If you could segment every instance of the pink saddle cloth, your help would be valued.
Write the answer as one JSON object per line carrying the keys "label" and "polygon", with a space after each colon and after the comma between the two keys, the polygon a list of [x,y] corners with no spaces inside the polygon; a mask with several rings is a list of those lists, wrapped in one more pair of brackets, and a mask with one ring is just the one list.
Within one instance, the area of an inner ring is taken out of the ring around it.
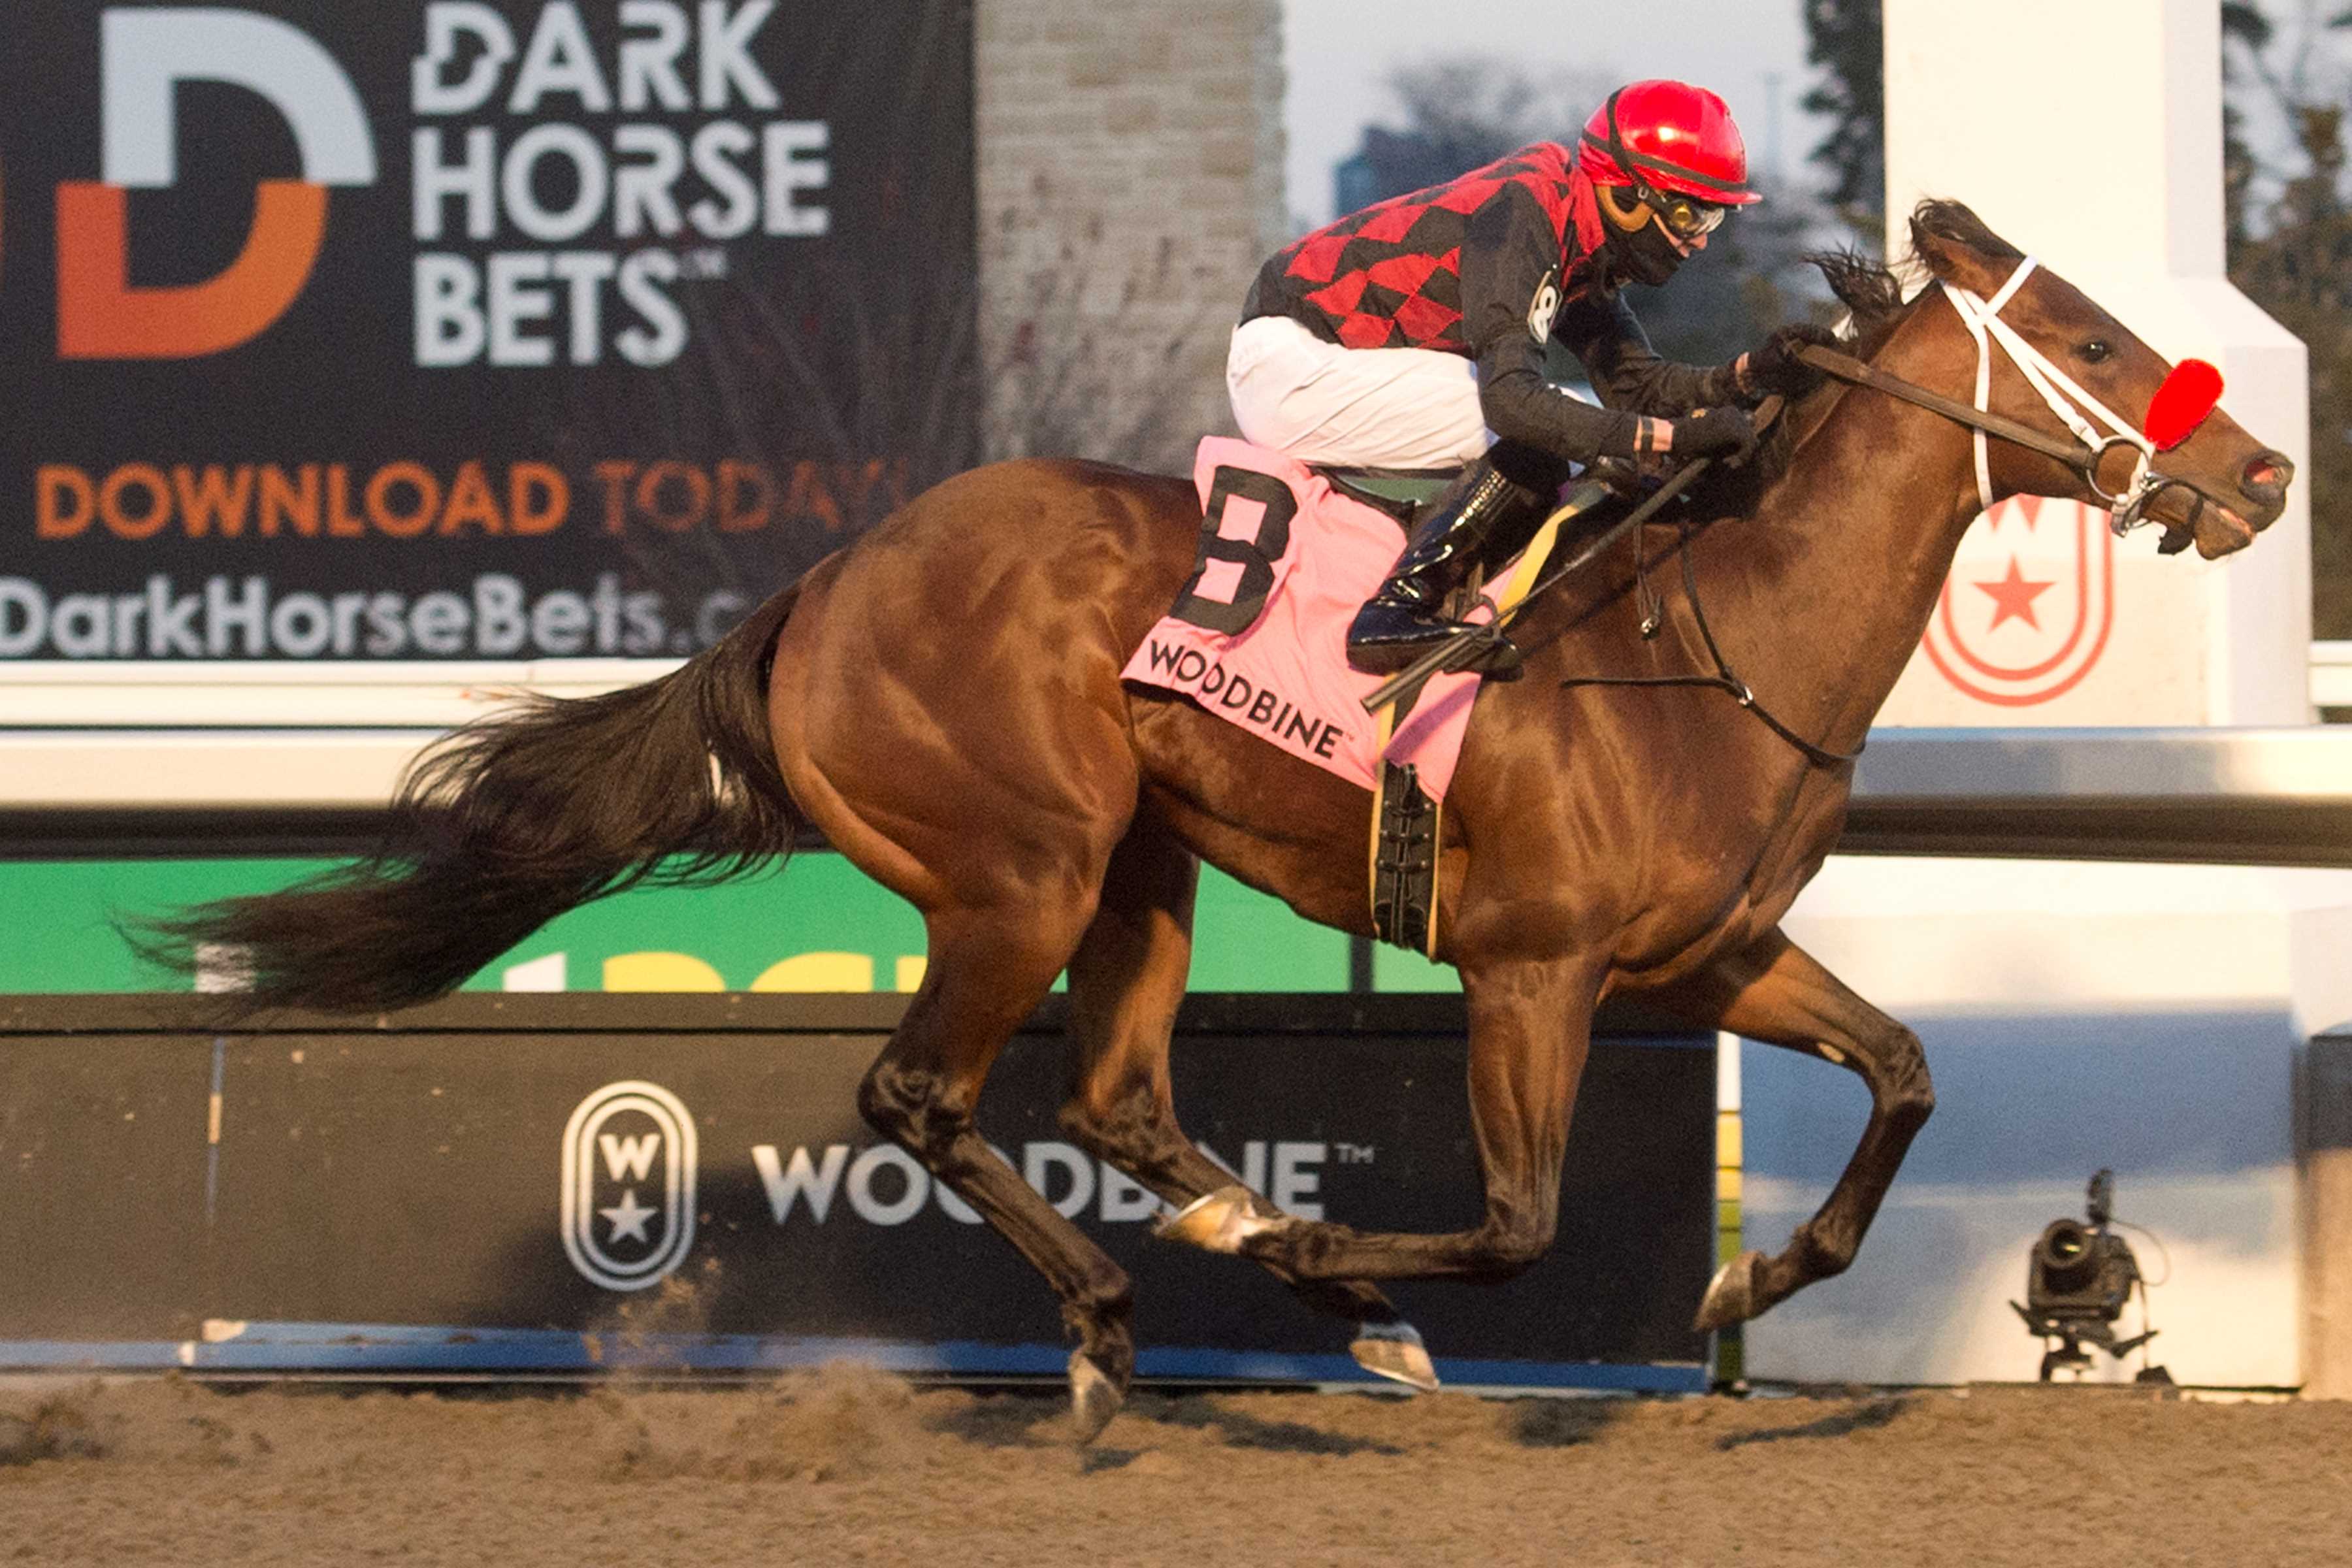
{"label": "pink saddle cloth", "polygon": [[1170,613],[1151,629],[1122,671],[1127,681],[1189,696],[1207,710],[1352,784],[1371,790],[1382,761],[1412,765],[1427,795],[1442,801],[1453,775],[1480,679],[1474,672],[1435,676],[1383,745],[1381,716],[1364,711],[1360,700],[1388,678],[1352,670],[1345,658],[1345,634],[1359,607],[1376,592],[1402,546],[1396,521],[1340,492],[1305,465],[1240,440],[1209,437],[1199,446],[1194,476],[1205,513],[1199,564]]}

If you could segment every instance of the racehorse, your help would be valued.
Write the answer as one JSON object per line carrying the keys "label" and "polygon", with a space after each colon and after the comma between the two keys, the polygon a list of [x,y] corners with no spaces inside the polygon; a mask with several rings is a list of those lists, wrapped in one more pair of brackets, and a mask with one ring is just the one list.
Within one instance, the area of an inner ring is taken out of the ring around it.
{"label": "racehorse", "polygon": [[[1848,1266],[1934,1096],[1919,1040],[1787,939],[1778,923],[1840,836],[1855,751],[1926,628],[1963,531],[1990,492],[2113,501],[2212,558],[2243,547],[2283,512],[2292,466],[2218,412],[2160,458],[2145,442],[2127,508],[2109,447],[2074,446],[2084,423],[2032,388],[2013,347],[1973,405],[1985,328],[1961,313],[1973,300],[2098,403],[2141,418],[2170,367],[2086,297],[2022,257],[1958,204],[1924,203],[1911,221],[1915,252],[1934,282],[1908,303],[1893,274],[1849,256],[1820,262],[1854,319],[1853,353],[1873,374],[1946,400],[1940,409],[1833,382],[1789,410],[1780,461],[1675,525],[1670,541],[1707,600],[1668,590],[1654,637],[1643,637],[1626,548],[1535,603],[1514,633],[1528,652],[1523,679],[1483,692],[1454,779],[1439,874],[1443,958],[1461,973],[1483,1219],[1450,1235],[1378,1234],[1283,1215],[1197,1151],[1177,1126],[1167,1070],[1172,1020],[1186,982],[1197,863],[1204,859],[1325,925],[1369,935],[1367,793],[1260,742],[1186,700],[1123,685],[1121,666],[1192,572],[1201,507],[1190,483],[1075,460],[1003,462],[942,482],[764,604],[718,646],[656,681],[583,700],[541,700],[465,730],[412,773],[401,798],[415,835],[402,848],[289,890],[194,910],[168,928],[179,941],[235,943],[250,957],[252,1004],[375,1009],[441,994],[558,912],[639,880],[730,877],[776,857],[806,825],[922,913],[929,940],[926,977],[860,1089],[859,1109],[1019,1248],[1053,1285],[1076,1341],[1069,1378],[1081,1441],[1116,1412],[1132,1371],[1129,1277],[982,1140],[973,1107],[998,1051],[1066,969],[1074,1054],[1064,1129],[1183,1211],[1174,1233],[1265,1265],[1318,1310],[1363,1324],[1367,1364],[1426,1383],[1428,1360],[1375,1282],[1434,1277],[1497,1281],[1526,1267],[1553,1238],[1562,1152],[1597,1005],[1622,993],[1672,1016],[1818,1056],[1860,1075],[1873,1096],[1866,1129],[1833,1190],[1778,1255],[1744,1252],[1715,1279],[1698,1311],[1702,1330],[1735,1324]],[[1703,673],[1716,647],[1746,672],[1730,697],[1692,685],[1595,686],[1581,678]],[[1982,458],[1970,415],[2006,432]]]}

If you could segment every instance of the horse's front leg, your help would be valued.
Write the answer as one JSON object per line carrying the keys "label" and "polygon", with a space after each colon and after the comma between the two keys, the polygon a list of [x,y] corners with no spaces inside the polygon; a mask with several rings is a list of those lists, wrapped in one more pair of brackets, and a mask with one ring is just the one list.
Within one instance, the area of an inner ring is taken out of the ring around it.
{"label": "horse's front leg", "polygon": [[1519,1272],[1548,1250],[1556,1228],[1560,1171],[1573,1103],[1589,1049],[1591,1020],[1599,987],[1599,963],[1580,958],[1464,964],[1463,976],[1469,1017],[1468,1079],[1474,1132],[1485,1184],[1486,1217],[1475,1229],[1441,1235],[1368,1233],[1338,1224],[1263,1215],[1252,1209],[1245,1189],[1228,1187],[1208,1195],[1171,1224],[1169,1234],[1219,1250],[1238,1252],[1307,1281],[1438,1277],[1500,1281]]}
{"label": "horse's front leg", "polygon": [[1658,1005],[1702,1024],[1829,1060],[1860,1075],[1872,1093],[1872,1110],[1861,1140],[1834,1187],[1814,1215],[1798,1227],[1786,1249],[1771,1258],[1748,1250],[1723,1267],[1704,1299],[1695,1326],[1704,1332],[1755,1317],[1810,1283],[1839,1274],[1850,1265],[1916,1134],[1933,1111],[1935,1098],[1921,1042],[1912,1031],[1860,997],[1777,929],[1748,948],[1718,958],[1698,974],[1652,998]]}

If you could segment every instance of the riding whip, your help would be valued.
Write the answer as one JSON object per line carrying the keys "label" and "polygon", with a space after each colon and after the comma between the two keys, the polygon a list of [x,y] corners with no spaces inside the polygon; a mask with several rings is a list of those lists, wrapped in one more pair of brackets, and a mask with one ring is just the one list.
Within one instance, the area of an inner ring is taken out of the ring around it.
{"label": "riding whip", "polygon": [[[1643,525],[1715,466],[1716,458],[1697,458],[1668,477],[1659,489],[1622,518],[1591,540],[1569,561],[1545,574],[1510,610],[1428,651],[1365,697],[1360,703],[1366,711],[1374,711],[1412,691],[1435,676],[1469,667],[1498,643],[1519,612],[1563,578],[1576,572]],[[1768,429],[1780,410],[1783,401],[1776,395],[1759,405],[1754,423],[1759,435]]]}

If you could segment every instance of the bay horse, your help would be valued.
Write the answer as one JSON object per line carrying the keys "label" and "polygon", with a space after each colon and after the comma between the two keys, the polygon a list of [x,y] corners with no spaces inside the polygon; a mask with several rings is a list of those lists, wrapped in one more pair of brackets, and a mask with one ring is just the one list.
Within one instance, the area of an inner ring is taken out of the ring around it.
{"label": "bay horse", "polygon": [[[1000,1048],[1066,970],[1074,1047],[1067,1135],[1186,1211],[1176,1235],[1253,1258],[1291,1283],[1311,1308],[1360,1323],[1366,1364],[1424,1383],[1429,1363],[1378,1280],[1510,1278],[1552,1241],[1564,1145],[1597,1005],[1634,993],[1667,1016],[1817,1056],[1861,1076],[1873,1099],[1865,1130],[1832,1192],[1779,1254],[1742,1253],[1715,1279],[1697,1314],[1701,1330],[1738,1323],[1848,1266],[1934,1096],[1919,1040],[1787,939],[1778,923],[1839,838],[1856,749],[1920,638],[1980,495],[1972,432],[1935,410],[1834,382],[1790,410],[1780,462],[1674,542],[1704,587],[1713,637],[1801,747],[1716,690],[1581,684],[1578,677],[1704,672],[1706,637],[1688,595],[1669,589],[1658,636],[1643,637],[1622,547],[1522,617],[1525,678],[1482,694],[1452,788],[1439,878],[1444,959],[1460,971],[1483,1218],[1451,1235],[1378,1234],[1283,1215],[1197,1151],[1177,1125],[1168,1076],[1171,1024],[1186,983],[1197,866],[1204,859],[1324,925],[1369,935],[1367,793],[1261,742],[1184,699],[1124,685],[1120,668],[1192,570],[1201,509],[1190,482],[1074,460],[1003,462],[942,482],[768,601],[718,646],[655,682],[582,700],[541,700],[464,730],[412,772],[400,799],[413,835],[397,849],[281,892],[204,906],[166,925],[171,941],[236,943],[251,957],[250,1005],[378,1009],[442,994],[558,912],[640,881],[726,878],[773,859],[806,825],[924,916],[928,972],[858,1093],[859,1110],[1013,1244],[1051,1282],[1076,1341],[1069,1382],[1082,1442],[1118,1409],[1132,1370],[1129,1277],[982,1140],[973,1106]],[[2291,465],[2218,412],[2163,459],[2169,487],[2144,499],[2148,517],[2210,558],[2242,548],[2283,511]],[[1965,407],[1975,386],[1978,340],[1939,288],[1906,303],[1894,274],[1848,256],[1820,263],[1854,317],[1856,358]],[[2002,321],[2105,405],[2138,419],[2170,367],[2083,294],[2043,268],[2002,303]],[[1915,255],[1937,281],[1985,299],[2024,272],[2020,253],[1957,203],[1925,203],[1911,219]],[[1990,492],[2093,500],[2085,474],[2015,437],[1990,444]],[[2014,363],[1995,358],[1990,413],[2069,438]]]}

